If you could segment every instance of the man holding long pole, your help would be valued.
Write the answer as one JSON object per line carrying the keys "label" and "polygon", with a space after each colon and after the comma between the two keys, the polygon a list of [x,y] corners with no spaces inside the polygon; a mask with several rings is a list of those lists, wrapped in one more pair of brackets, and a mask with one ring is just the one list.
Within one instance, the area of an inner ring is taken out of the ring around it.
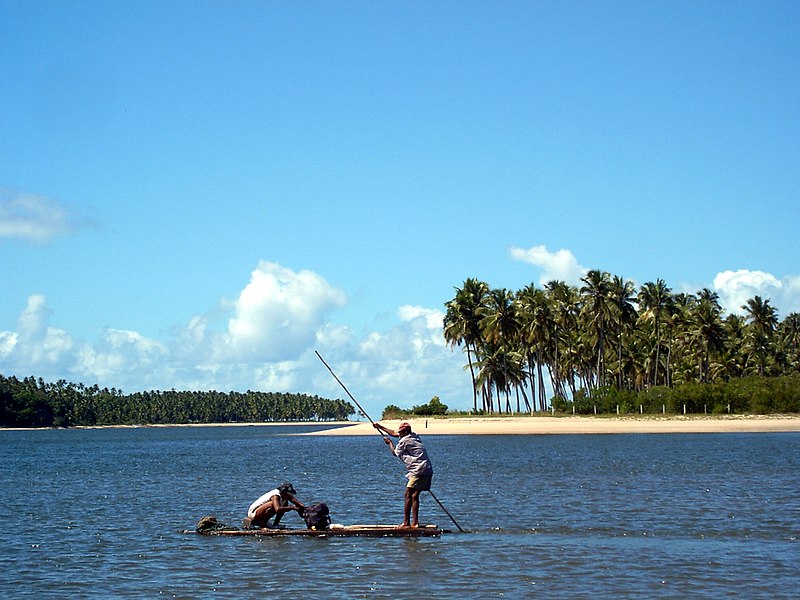
{"label": "man holding long pole", "polygon": [[401,459],[407,470],[408,483],[405,489],[404,500],[404,519],[401,527],[419,527],[419,497],[421,491],[430,491],[433,474],[433,467],[426,450],[419,436],[412,432],[410,424],[402,421],[397,431],[393,430],[378,423],[373,423],[374,427],[392,437],[400,438],[395,445],[389,437],[384,437],[384,440],[394,455]]}
{"label": "man holding long pole", "polygon": [[[367,414],[355,398],[319,353],[315,350],[316,354],[320,360],[326,367],[334,378],[360,410],[362,415],[370,421],[376,429],[378,433],[391,448],[392,453],[396,455],[395,449],[391,441],[382,436],[381,430],[395,437],[399,437],[399,433],[386,428],[374,422]],[[432,477],[432,466],[425,450],[420,441],[419,443],[422,448],[425,460],[430,467],[430,476],[427,485],[427,490],[438,504],[460,531],[464,531],[458,523],[433,492],[430,488],[430,484]],[[406,509],[404,525],[409,525],[410,519],[409,511],[413,508],[414,500],[412,496],[410,506]],[[423,488],[417,488],[415,482],[416,495],[416,504],[418,512],[419,492]],[[411,434],[411,429],[409,423],[402,423],[407,426],[408,434]],[[418,524],[416,515],[413,521]],[[409,499],[408,486],[406,498]],[[409,479],[411,475],[409,472]],[[415,437],[419,440],[418,436]],[[406,464],[405,460],[402,461]]]}

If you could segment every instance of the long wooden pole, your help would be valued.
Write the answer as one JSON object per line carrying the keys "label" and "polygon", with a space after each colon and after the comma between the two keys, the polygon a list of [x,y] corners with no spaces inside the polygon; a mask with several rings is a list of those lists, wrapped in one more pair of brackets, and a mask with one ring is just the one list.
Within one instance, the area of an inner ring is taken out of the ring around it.
{"label": "long wooden pole", "polygon": [[[331,374],[344,390],[352,401],[354,402],[359,409],[362,415],[365,417],[374,425],[375,422],[372,420],[363,408],[353,396],[349,391],[342,381],[341,381],[328,364],[322,357],[315,349],[315,353]],[[380,431],[376,429],[376,431],[381,437],[385,437]]]}
{"label": "long wooden pole", "polygon": [[427,490],[437,503],[459,530],[460,532],[464,532],[464,531],[455,519],[447,509],[433,492],[432,490]]}
{"label": "long wooden pole", "polygon": [[[350,399],[354,402],[361,412],[362,415],[370,421],[373,427],[375,423],[369,416],[363,408],[323,358],[318,351],[315,350],[315,353],[331,374],[344,390]],[[428,490],[431,495],[437,503],[461,532],[465,532],[458,523],[433,492],[432,490]],[[386,439],[384,435],[376,427],[376,432],[384,439]]]}

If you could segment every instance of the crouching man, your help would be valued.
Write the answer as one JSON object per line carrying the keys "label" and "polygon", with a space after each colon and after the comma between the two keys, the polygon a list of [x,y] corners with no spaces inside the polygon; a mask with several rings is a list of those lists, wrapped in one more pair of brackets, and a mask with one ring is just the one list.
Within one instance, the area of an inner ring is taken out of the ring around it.
{"label": "crouching man", "polygon": [[[291,483],[285,482],[275,488],[265,493],[251,504],[247,512],[247,516],[243,521],[243,528],[255,527],[262,528],[270,527],[277,528],[284,514],[290,511],[296,511],[301,514],[306,507],[295,498],[296,492]],[[272,525],[267,521],[274,517]]]}

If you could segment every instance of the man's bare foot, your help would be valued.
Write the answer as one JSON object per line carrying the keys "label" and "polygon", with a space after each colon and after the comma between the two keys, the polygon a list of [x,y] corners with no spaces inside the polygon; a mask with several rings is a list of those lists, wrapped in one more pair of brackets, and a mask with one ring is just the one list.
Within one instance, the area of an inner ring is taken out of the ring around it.
{"label": "man's bare foot", "polygon": [[413,528],[420,528],[419,523],[414,523],[410,526]]}
{"label": "man's bare foot", "polygon": [[397,527],[400,528],[409,528],[411,527],[408,522],[403,522]]}

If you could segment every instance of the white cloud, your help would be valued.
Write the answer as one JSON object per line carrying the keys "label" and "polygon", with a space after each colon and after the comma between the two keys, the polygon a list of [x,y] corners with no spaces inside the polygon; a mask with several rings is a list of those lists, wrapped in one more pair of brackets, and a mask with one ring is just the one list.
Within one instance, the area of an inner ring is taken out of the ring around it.
{"label": "white cloud", "polygon": [[0,359],[5,359],[12,353],[18,342],[18,334],[15,332],[0,332]]}
{"label": "white cloud", "polygon": [[133,331],[114,329],[106,329],[95,347],[83,346],[78,354],[78,362],[74,370],[83,375],[93,377],[99,380],[111,380],[123,373],[134,373],[138,375],[157,371],[162,365],[162,361],[168,354],[167,347],[160,342],[145,337],[138,333]]}
{"label": "white cloud", "polygon": [[[357,339],[352,336],[338,335],[335,340],[343,343],[321,348],[323,356],[332,355],[326,360],[374,420],[379,417],[383,408],[390,404],[408,408],[414,405],[427,403],[433,396],[439,396],[443,402],[457,409],[468,410],[471,406],[470,377],[462,370],[467,358],[460,352],[451,350],[445,342],[442,333],[443,312],[435,309],[406,305],[398,308],[399,323],[386,331],[372,331]],[[324,369],[319,370],[315,356],[310,366],[315,385],[327,390],[328,396],[345,397],[338,385]]]}
{"label": "white cloud", "polygon": [[579,285],[581,279],[589,270],[578,264],[576,257],[569,250],[561,249],[555,252],[549,252],[543,244],[526,249],[511,247],[509,251],[512,259],[540,267],[542,271],[538,283],[543,286],[547,283],[554,280],[560,280],[572,285]]}
{"label": "white cloud", "polygon": [[331,310],[345,303],[345,294],[329,285],[322,277],[309,271],[295,272],[273,263],[261,262],[235,301],[223,302],[207,315],[194,316],[168,340],[158,341],[126,329],[107,329],[92,343],[74,342],[64,330],[50,326],[51,312],[43,295],[32,295],[18,318],[17,331],[0,332],[0,372],[22,376],[33,375],[52,381],[60,379],[121,389],[128,393],[146,389],[233,390],[244,391],[248,389],[310,393],[332,398],[349,399],[314,353],[317,348],[373,418],[379,418],[383,408],[391,403],[406,407],[427,402],[435,395],[454,408],[469,409],[471,405],[470,379],[463,369],[466,358],[445,344],[442,333],[443,311],[419,306],[404,305],[397,309],[398,322],[385,330],[373,330],[357,334],[350,328],[330,321]]}
{"label": "white cloud", "polygon": [[317,330],[315,347],[345,347],[351,345],[353,341],[353,335],[351,330],[344,326],[326,323]]}
{"label": "white cloud", "polygon": [[47,242],[58,236],[71,232],[73,228],[70,215],[64,205],[53,199],[38,195],[17,193],[0,190],[0,238],[17,238],[37,242]]}
{"label": "white cloud", "polygon": [[743,314],[742,306],[750,299],[756,295],[771,299],[774,307],[781,301],[783,283],[773,275],[760,271],[742,270],[735,271],[724,271],[717,274],[713,281],[713,288],[719,295],[721,305],[728,313]]}
{"label": "white cloud", "polygon": [[41,340],[39,351],[33,355],[34,361],[37,362],[43,360],[52,364],[56,364],[60,362],[63,356],[66,356],[73,347],[73,343],[71,338],[65,330],[51,327],[48,327],[45,335]]}
{"label": "white cloud", "polygon": [[296,361],[282,361],[278,362],[265,364],[255,370],[254,375],[255,388],[262,390],[298,391],[302,392],[306,391],[302,379],[302,365]]}
{"label": "white cloud", "polygon": [[72,339],[65,330],[49,326],[48,321],[51,312],[47,305],[45,297],[35,293],[29,297],[25,308],[18,319],[18,332],[3,332],[5,350],[3,353],[4,357],[20,367],[32,369],[60,364],[69,357],[74,345]]}
{"label": "white cloud", "polygon": [[442,331],[444,315],[441,311],[417,306],[404,305],[400,307],[397,312],[400,321],[399,325],[385,332],[371,332],[359,343],[361,355],[372,359],[379,357],[384,361],[395,361],[418,360],[430,353],[432,348],[440,349],[446,347]]}
{"label": "white cloud", "polygon": [[329,311],[345,304],[346,298],[343,292],[333,287],[318,274],[307,270],[296,272],[272,262],[261,261],[256,269],[252,272],[250,281],[235,302],[235,313],[228,323],[227,342],[238,357],[270,361],[289,359],[297,356],[314,341],[316,333],[323,323]]}
{"label": "white cloud", "polygon": [[800,312],[800,275],[796,276],[788,276],[784,277],[782,283],[783,298],[782,302],[783,314],[786,315],[793,312]]}
{"label": "white cloud", "polygon": [[416,319],[420,319],[424,320],[425,327],[429,329],[437,330],[441,331],[443,327],[444,314],[441,310],[429,309],[419,306],[405,305],[398,308],[398,315],[401,320],[405,322],[410,322]]}

